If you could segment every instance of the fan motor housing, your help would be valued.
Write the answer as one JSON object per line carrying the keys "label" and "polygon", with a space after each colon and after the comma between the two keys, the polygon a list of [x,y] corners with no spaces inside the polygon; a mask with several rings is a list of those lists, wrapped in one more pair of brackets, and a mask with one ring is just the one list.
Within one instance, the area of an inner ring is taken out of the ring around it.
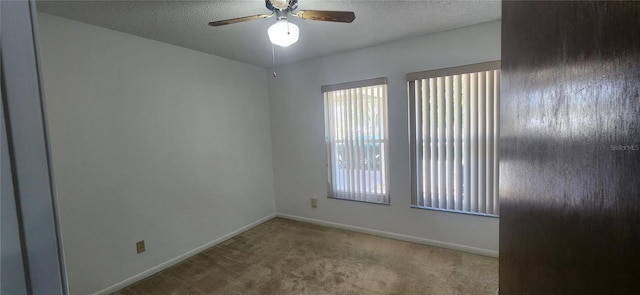
{"label": "fan motor housing", "polygon": [[282,8],[274,6],[271,1],[272,0],[265,0],[265,2],[266,8],[272,11],[280,10],[283,11],[291,11],[295,10],[298,6],[298,0],[289,0],[288,2],[288,6]]}

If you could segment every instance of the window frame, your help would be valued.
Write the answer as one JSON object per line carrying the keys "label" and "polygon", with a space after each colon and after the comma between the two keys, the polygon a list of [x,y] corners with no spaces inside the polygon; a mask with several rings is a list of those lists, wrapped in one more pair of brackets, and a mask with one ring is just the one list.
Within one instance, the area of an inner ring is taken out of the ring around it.
{"label": "window frame", "polygon": [[[323,95],[324,105],[323,109],[324,117],[324,126],[327,162],[327,198],[339,200],[361,202],[373,204],[387,205],[391,204],[390,192],[389,157],[389,132],[388,125],[389,121],[388,110],[388,77],[379,77],[370,79],[321,86],[321,91]],[[336,171],[334,171],[334,160],[332,156],[332,149],[335,148],[335,143],[329,139],[329,134],[330,124],[334,124],[334,122],[329,123],[329,114],[327,110],[328,106],[327,96],[329,92],[340,91],[370,87],[383,86],[384,94],[382,98],[384,105],[381,109],[383,111],[382,116],[382,127],[381,134],[385,135],[379,139],[373,139],[373,145],[384,145],[381,149],[384,154],[380,156],[384,159],[381,163],[381,177],[384,182],[384,190],[382,194],[377,194],[383,201],[366,200],[367,196],[373,197],[375,194],[359,194],[362,198],[353,198],[339,197],[337,191],[337,186],[335,191],[334,189],[333,176]]]}
{"label": "window frame", "polygon": [[[495,213],[475,212],[462,209],[450,209],[424,205],[419,205],[419,191],[422,187],[418,178],[418,137],[423,140],[422,135],[418,136],[417,132],[416,103],[417,96],[416,83],[426,79],[443,78],[450,76],[476,73],[486,71],[496,71],[501,69],[501,61],[493,61],[459,66],[418,72],[410,73],[406,74],[407,87],[408,93],[408,110],[409,114],[408,127],[408,131],[410,147],[411,183],[411,208],[440,211],[469,215],[485,216],[499,218],[499,209]],[[499,165],[494,165],[495,173],[495,179],[492,179],[496,197],[494,202],[499,202],[498,191]],[[493,134],[495,151],[499,151],[499,118],[493,128],[498,132]],[[498,153],[496,152],[493,164],[498,163]],[[500,90],[500,86],[496,89],[499,103]],[[464,183],[465,179],[461,179],[462,185],[470,185]],[[455,194],[454,198],[463,198]],[[499,79],[500,73],[498,73],[498,79],[497,83],[500,83]],[[421,160],[427,155],[421,155]],[[428,140],[431,135],[427,135]],[[454,134],[453,138],[458,138]],[[464,175],[459,175],[459,177],[464,177]],[[497,108],[499,113],[499,104]],[[482,157],[486,158],[486,154]]]}

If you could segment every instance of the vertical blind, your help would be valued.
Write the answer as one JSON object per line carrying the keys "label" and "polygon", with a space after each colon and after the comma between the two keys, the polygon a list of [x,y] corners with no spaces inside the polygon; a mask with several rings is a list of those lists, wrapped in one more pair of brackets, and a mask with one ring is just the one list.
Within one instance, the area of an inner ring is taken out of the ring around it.
{"label": "vertical blind", "polygon": [[325,133],[328,162],[328,185],[329,197],[342,199],[389,204],[388,187],[389,180],[388,169],[387,84],[386,78],[378,78],[369,80],[323,86],[325,114]]}
{"label": "vertical blind", "polygon": [[498,169],[500,82],[500,61],[459,67],[407,74],[408,81],[412,178],[412,206],[485,215],[498,215],[498,185],[499,173]]}

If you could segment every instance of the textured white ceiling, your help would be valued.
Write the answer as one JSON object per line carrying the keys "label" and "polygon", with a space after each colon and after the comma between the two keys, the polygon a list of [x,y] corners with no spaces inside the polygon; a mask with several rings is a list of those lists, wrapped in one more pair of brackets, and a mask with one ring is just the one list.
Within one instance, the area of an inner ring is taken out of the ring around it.
{"label": "textured white ceiling", "polygon": [[[275,17],[214,28],[207,25],[211,21],[267,13],[264,0],[222,1],[218,0],[204,1],[184,1],[37,1],[39,11],[139,36],[164,42],[264,67],[272,66],[272,49],[266,32],[268,27],[275,22]],[[286,48],[275,47],[276,64],[283,64],[371,46],[398,40],[500,19],[501,7],[500,1],[404,1],[376,0],[343,1],[299,0],[299,10],[339,10],[354,11],[357,19],[351,24],[311,21],[294,18],[289,19],[300,27],[300,41]]]}

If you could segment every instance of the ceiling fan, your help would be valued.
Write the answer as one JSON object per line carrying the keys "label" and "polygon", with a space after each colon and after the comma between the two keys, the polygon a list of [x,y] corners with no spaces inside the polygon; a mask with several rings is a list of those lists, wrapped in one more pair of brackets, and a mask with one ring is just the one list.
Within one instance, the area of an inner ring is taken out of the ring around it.
{"label": "ceiling fan", "polygon": [[276,16],[277,22],[269,27],[268,32],[269,37],[272,43],[279,46],[286,47],[296,42],[299,36],[299,28],[294,24],[289,22],[287,17],[291,16],[307,20],[314,20],[335,22],[350,23],[356,18],[354,12],[346,11],[335,11],[305,10],[295,11],[298,7],[298,0],[265,0],[266,8],[273,12],[270,14],[262,14],[217,21],[209,22],[209,25],[214,27],[242,22],[247,21],[268,18]]}

